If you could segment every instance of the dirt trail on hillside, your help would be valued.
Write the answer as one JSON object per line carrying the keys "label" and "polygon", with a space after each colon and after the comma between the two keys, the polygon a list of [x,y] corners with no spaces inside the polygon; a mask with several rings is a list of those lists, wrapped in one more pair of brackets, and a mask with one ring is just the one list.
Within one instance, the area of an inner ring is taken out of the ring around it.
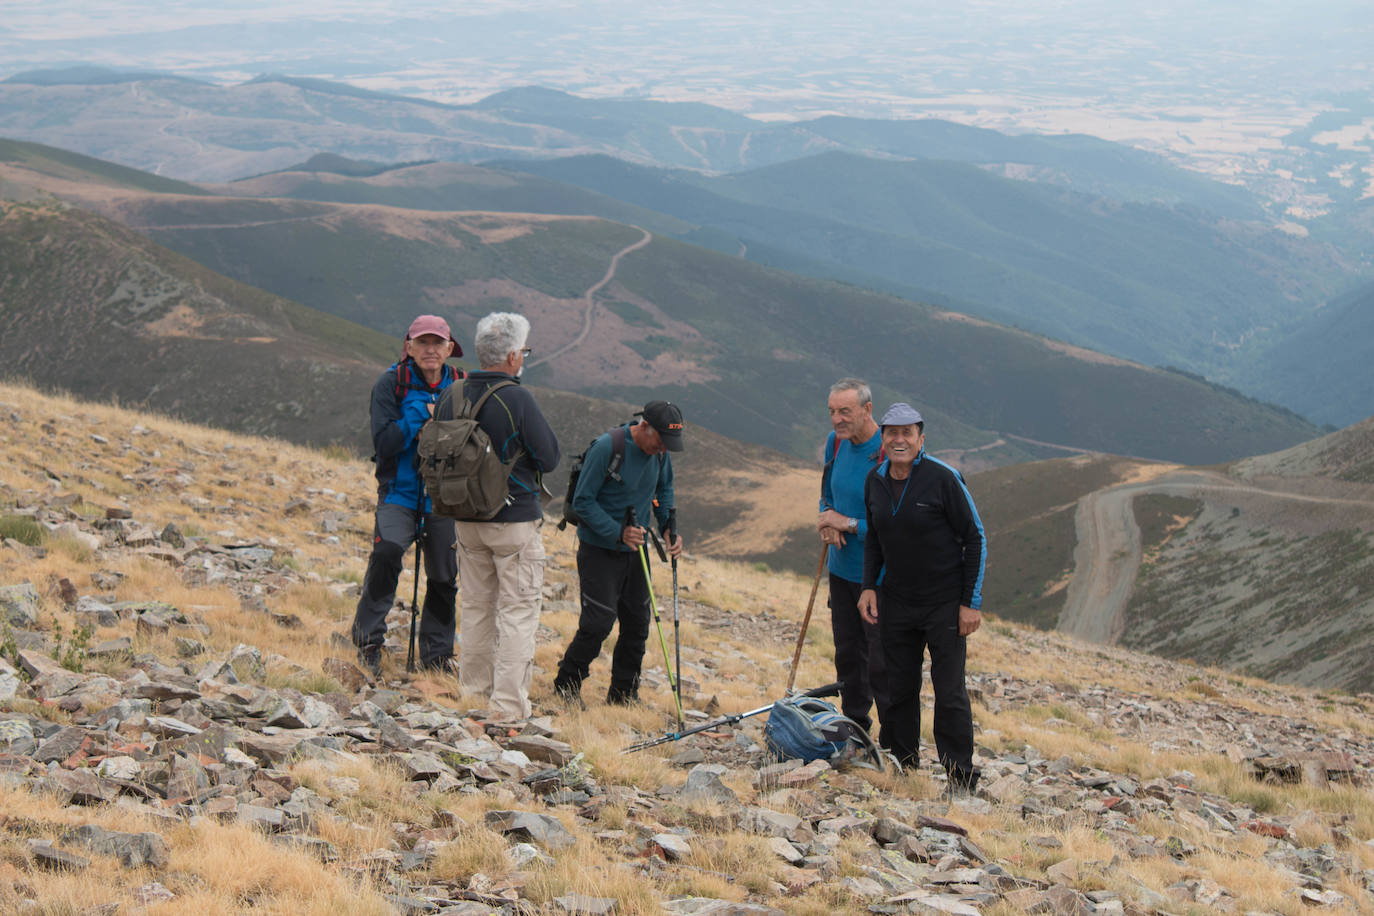
{"label": "dirt trail on hillside", "polygon": [[1074,553],[1074,572],[1056,628],[1088,642],[1115,644],[1125,630],[1125,611],[1138,573],[1142,555],[1140,531],[1133,510],[1134,497],[1148,493],[1196,497],[1207,491],[1260,495],[1271,499],[1337,506],[1355,506],[1374,509],[1374,501],[1306,494],[1241,483],[1218,472],[1174,470],[1163,465],[1158,475],[1144,481],[1138,478],[1088,494],[1079,500],[1075,516],[1077,543]]}
{"label": "dirt trail on hillside", "polygon": [[647,245],[652,239],[652,233],[635,225],[643,233],[643,237],[614,254],[603,277],[583,294],[582,299],[585,305],[582,329],[574,340],[543,357],[528,364],[526,368],[532,368],[547,362],[581,345],[588,337],[592,329],[596,305],[595,296],[613,280],[621,260],[625,256]]}

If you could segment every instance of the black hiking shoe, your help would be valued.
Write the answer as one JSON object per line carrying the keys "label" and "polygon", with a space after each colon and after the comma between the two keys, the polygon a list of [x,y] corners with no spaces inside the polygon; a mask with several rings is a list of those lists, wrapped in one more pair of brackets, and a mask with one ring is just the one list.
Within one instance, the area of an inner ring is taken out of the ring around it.
{"label": "black hiking shoe", "polygon": [[460,672],[457,661],[452,655],[446,655],[424,662],[421,666],[421,671],[430,674],[448,675],[456,678]]}
{"label": "black hiking shoe", "polygon": [[381,678],[382,646],[372,645],[358,648],[358,661],[361,667],[375,679]]}
{"label": "black hiking shoe", "polygon": [[555,679],[553,686],[556,695],[563,703],[585,710],[585,704],[580,697],[580,682],[559,677]]}
{"label": "black hiking shoe", "polygon": [[955,798],[964,797],[970,797],[976,795],[976,788],[981,774],[978,769],[967,770],[956,768],[952,768],[947,771],[950,796]]}
{"label": "black hiking shoe", "polygon": [[612,685],[609,689],[606,698],[607,705],[628,706],[637,704],[639,700],[637,687],[624,688]]}

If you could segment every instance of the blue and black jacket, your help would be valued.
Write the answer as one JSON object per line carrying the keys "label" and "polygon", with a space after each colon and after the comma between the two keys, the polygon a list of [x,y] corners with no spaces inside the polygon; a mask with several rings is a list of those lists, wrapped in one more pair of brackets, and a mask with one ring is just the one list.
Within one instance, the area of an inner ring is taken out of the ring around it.
{"label": "blue and black jacket", "polygon": [[509,480],[510,502],[487,522],[515,522],[536,520],[543,517],[540,495],[543,475],[552,471],[561,459],[561,451],[555,434],[529,391],[520,386],[518,379],[506,373],[484,370],[470,373],[462,384],[462,396],[470,403],[475,403],[495,383],[511,380],[517,384],[504,386],[492,394],[477,415],[478,424],[488,436],[504,462],[518,451],[522,453],[512,470]]}
{"label": "blue and black jacket", "polygon": [[[428,405],[436,403],[441,392],[462,376],[461,371],[445,364],[440,382],[431,387],[408,357],[387,369],[373,386],[369,410],[379,502],[404,506],[413,510],[418,503],[420,485],[415,466],[416,439],[421,428],[430,417]],[[432,508],[427,497],[423,510],[428,513]]]}
{"label": "blue and black jacket", "polygon": [[873,470],[866,479],[865,490],[868,535],[864,543],[863,589],[876,589],[880,582],[884,593],[909,606],[930,607],[957,601],[962,605],[980,610],[986,557],[984,529],[973,500],[960,472],[925,453],[924,448],[916,458],[907,480],[889,479],[890,458]]}

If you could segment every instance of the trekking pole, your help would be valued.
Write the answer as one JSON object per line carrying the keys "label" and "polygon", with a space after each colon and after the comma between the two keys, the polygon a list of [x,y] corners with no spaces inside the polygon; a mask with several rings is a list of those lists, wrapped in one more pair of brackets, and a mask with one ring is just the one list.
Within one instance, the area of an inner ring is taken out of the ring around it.
{"label": "trekking pole", "polygon": [[[678,709],[682,709],[681,690],[682,670],[680,642],[679,601],[678,576],[678,555],[672,555],[671,564],[673,584],[673,618],[675,661],[677,674],[676,683]],[[676,507],[670,507],[668,511],[668,524],[667,528],[669,547],[677,540],[677,528]]]}
{"label": "trekking pole", "polygon": [[[645,578],[653,618],[655,623],[664,657],[670,685],[675,701],[678,722],[680,730],[683,722],[683,713],[679,690],[666,643],[657,606],[648,563],[648,539],[646,530],[645,542],[640,545],[638,551]],[[635,507],[629,506],[626,513],[626,527],[636,526]]]}
{"label": "trekking pole", "polygon": [[416,510],[415,555],[415,569],[411,607],[409,635],[406,671],[413,674],[416,670],[416,628],[418,612],[418,589],[423,548],[424,522],[424,482],[417,477],[418,492]]}
{"label": "trekking pole", "polygon": [[[688,736],[727,725],[733,725],[744,719],[769,711],[775,706],[777,701],[746,712],[728,715],[694,727],[690,729],[666,733],[661,736],[624,748],[621,753],[629,753],[680,740]],[[811,689],[798,695],[808,697],[826,697],[838,695],[842,687],[842,682],[835,682],[824,686]]]}
{"label": "trekking pole", "polygon": [[787,682],[787,690],[791,690],[794,683],[802,650],[821,576],[825,566],[828,548],[828,544],[823,543],[810,595],[798,639]]}

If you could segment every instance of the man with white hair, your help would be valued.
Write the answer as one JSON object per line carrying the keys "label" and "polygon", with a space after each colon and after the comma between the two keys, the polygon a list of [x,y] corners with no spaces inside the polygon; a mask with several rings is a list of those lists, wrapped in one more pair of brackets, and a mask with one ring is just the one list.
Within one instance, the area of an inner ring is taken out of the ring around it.
{"label": "man with white hair", "polygon": [[505,462],[518,455],[509,478],[509,498],[505,507],[489,520],[456,522],[462,598],[460,638],[459,683],[464,691],[489,698],[489,711],[495,718],[513,720],[528,718],[532,711],[528,697],[541,604],[545,554],[542,542],[543,513],[540,497],[543,475],[553,470],[562,457],[556,436],[530,393],[518,383],[530,349],[527,344],[531,323],[520,314],[497,312],[479,320],[474,341],[480,370],[470,374],[462,387],[463,398],[473,405],[492,387],[498,386],[475,417]]}

